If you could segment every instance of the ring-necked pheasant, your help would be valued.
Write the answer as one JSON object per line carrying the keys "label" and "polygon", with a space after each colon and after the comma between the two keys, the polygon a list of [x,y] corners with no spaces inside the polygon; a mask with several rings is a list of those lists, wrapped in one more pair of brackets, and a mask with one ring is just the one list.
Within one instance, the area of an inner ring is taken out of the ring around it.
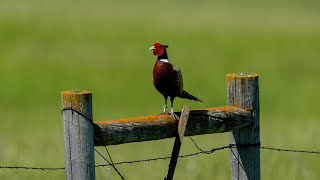
{"label": "ring-necked pheasant", "polygon": [[193,101],[203,102],[202,100],[188,93],[187,91],[183,90],[183,82],[182,73],[180,69],[174,65],[170,63],[168,57],[166,49],[169,46],[165,45],[161,45],[158,41],[148,50],[153,50],[153,54],[158,57],[157,58],[157,62],[156,60],[153,71],[153,83],[155,87],[163,96],[165,101],[164,104],[164,108],[163,113],[167,113],[167,98],[170,97],[171,105],[171,114],[173,114],[173,102],[176,96],[184,99],[195,100]]}

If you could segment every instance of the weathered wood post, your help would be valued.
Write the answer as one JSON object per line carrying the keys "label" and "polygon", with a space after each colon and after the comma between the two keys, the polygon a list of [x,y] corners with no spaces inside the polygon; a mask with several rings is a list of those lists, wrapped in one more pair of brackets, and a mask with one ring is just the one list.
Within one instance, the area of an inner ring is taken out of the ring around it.
{"label": "weathered wood post", "polygon": [[85,91],[63,91],[61,94],[63,111],[62,112],[63,117],[64,133],[64,145],[66,176],[66,180],[94,180],[95,178],[94,148],[94,130],[92,122],[92,96],[91,92]]}
{"label": "weathered wood post", "polygon": [[[253,121],[251,126],[244,127],[236,130],[230,133],[230,144],[235,144],[238,148],[230,148],[231,172],[231,179],[244,180],[260,180],[260,148],[258,145],[260,142],[260,130],[259,126],[260,122],[259,115],[259,93],[258,74],[252,73],[241,73],[237,74],[227,74],[227,85],[228,105],[238,107],[246,110],[251,111]],[[244,146],[250,144],[257,144],[257,146]]]}

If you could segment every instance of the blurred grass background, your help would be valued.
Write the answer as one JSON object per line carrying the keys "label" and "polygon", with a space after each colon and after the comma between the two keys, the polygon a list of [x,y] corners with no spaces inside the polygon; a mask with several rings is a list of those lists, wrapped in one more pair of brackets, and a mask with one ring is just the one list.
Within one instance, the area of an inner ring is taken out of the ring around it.
{"label": "blurred grass background", "polygon": [[[261,141],[263,145],[268,146],[314,150],[319,150],[320,143],[317,139],[320,135],[319,108],[320,97],[319,93],[320,41],[320,2],[315,0],[253,1],[145,1],[80,1],[1,0],[0,5],[0,111],[1,115],[0,138],[0,166],[64,167],[60,93],[63,89],[89,90],[93,92],[94,120],[103,120],[160,113],[164,101],[152,85],[151,72],[156,58],[147,50],[156,40],[169,45],[169,59],[183,70],[185,89],[204,100],[204,104],[177,99],[175,103],[175,110],[179,110],[185,103],[193,109],[207,107],[226,105],[226,95],[225,74],[233,72],[256,72],[260,74],[261,130]],[[261,173],[263,179],[320,179],[318,155],[273,152],[261,150]],[[225,150],[208,155],[180,159],[175,174],[176,179],[230,179],[229,152]],[[115,162],[170,155],[174,139],[167,140],[111,146],[110,151]],[[129,179],[161,179],[165,176],[169,160],[128,165],[122,165],[118,167],[122,174]],[[64,171],[49,172],[1,169],[0,179],[64,179]],[[215,134],[194,137],[200,146],[206,149],[228,144],[228,134]],[[111,168],[96,168],[97,179],[107,178],[120,179]],[[182,154],[197,151],[187,138],[182,147]],[[96,155],[96,164],[106,163]]]}

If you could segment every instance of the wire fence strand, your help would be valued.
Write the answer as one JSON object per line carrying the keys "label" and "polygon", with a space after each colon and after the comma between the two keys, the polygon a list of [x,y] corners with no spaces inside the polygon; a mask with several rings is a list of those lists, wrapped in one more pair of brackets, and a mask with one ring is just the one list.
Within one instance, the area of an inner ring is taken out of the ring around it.
{"label": "wire fence strand", "polygon": [[[197,145],[196,146],[199,151],[197,152],[187,154],[183,155],[179,155],[179,158],[183,158],[200,155],[201,154],[211,154],[214,152],[226,149],[235,148],[240,148],[254,146],[254,147],[258,147],[263,150],[274,151],[282,152],[299,153],[313,154],[320,155],[320,151],[308,150],[289,149],[283,148],[277,148],[264,146],[260,146],[260,142],[255,144],[241,145],[236,146],[235,144],[231,144],[224,146],[219,147],[210,149],[211,150],[204,150]],[[48,167],[39,167],[19,166],[0,166],[0,169],[8,169],[25,170],[46,171],[63,171],[66,169],[63,167],[52,167],[54,168]],[[164,160],[170,159],[170,156],[166,156],[164,157],[160,157],[144,159],[129,161],[125,161],[117,162],[113,163],[115,165],[133,164],[140,163],[155,161]],[[96,165],[95,168],[99,167],[112,166],[112,164],[112,163],[106,163],[108,164],[104,164]],[[195,143],[193,140],[192,141]]]}
{"label": "wire fence strand", "polygon": [[304,150],[289,149],[279,148],[270,147],[260,146],[260,149],[269,150],[275,151],[286,152],[302,153],[315,154],[320,154],[320,151]]}

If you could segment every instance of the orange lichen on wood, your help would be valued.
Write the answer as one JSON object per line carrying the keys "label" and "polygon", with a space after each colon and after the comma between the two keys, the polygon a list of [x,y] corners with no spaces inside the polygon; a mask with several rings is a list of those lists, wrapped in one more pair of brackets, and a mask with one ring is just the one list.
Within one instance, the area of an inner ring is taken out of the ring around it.
{"label": "orange lichen on wood", "polygon": [[[145,141],[161,139],[173,137],[176,135],[178,122],[170,115],[158,114],[160,115],[153,115],[130,118],[126,118],[115,120],[107,120],[94,122],[95,126],[95,146],[120,144],[124,143]],[[189,136],[203,134],[227,132],[239,128],[250,125],[251,123],[251,112],[239,108],[228,106],[224,106],[220,107],[206,108],[190,111],[188,122],[185,133],[186,136]],[[180,116],[181,112],[175,112],[176,116]]]}
{"label": "orange lichen on wood", "polygon": [[93,123],[100,125],[104,124],[121,123],[150,123],[158,121],[173,121],[171,122],[175,123],[175,121],[171,114],[161,114],[157,115],[141,116],[140,117],[126,118],[114,120],[111,120],[97,121]]}
{"label": "orange lichen on wood", "polygon": [[229,80],[229,78],[237,78],[237,79],[241,78],[245,78],[247,79],[249,77],[256,77],[259,75],[256,73],[231,73],[226,75],[227,79],[228,82]]}
{"label": "orange lichen on wood", "polygon": [[238,111],[240,109],[232,106],[220,106],[222,107],[217,107],[205,108],[199,109],[201,110],[216,111],[232,112]]}
{"label": "orange lichen on wood", "polygon": [[[70,108],[82,113],[87,112],[87,103],[83,103],[90,100],[91,102],[92,94],[92,93],[88,91],[80,91],[74,90],[72,91],[62,91],[61,93],[62,103],[62,107],[63,109]],[[90,112],[92,111],[91,109]]]}
{"label": "orange lichen on wood", "polygon": [[[176,121],[172,116],[171,114],[159,114],[157,115],[152,115],[136,117],[119,119],[115,120],[111,120],[95,121],[94,123],[98,125],[105,125],[115,123],[150,123],[154,122],[165,121],[169,122],[176,123]],[[230,112],[228,113],[234,112],[237,110],[239,110],[240,109],[235,107],[229,106],[222,106],[220,107],[203,108],[198,110],[217,111]],[[175,112],[175,114],[180,115],[181,112]],[[193,111],[197,111],[197,110],[193,110]],[[192,112],[192,111],[190,112],[191,114]]]}

